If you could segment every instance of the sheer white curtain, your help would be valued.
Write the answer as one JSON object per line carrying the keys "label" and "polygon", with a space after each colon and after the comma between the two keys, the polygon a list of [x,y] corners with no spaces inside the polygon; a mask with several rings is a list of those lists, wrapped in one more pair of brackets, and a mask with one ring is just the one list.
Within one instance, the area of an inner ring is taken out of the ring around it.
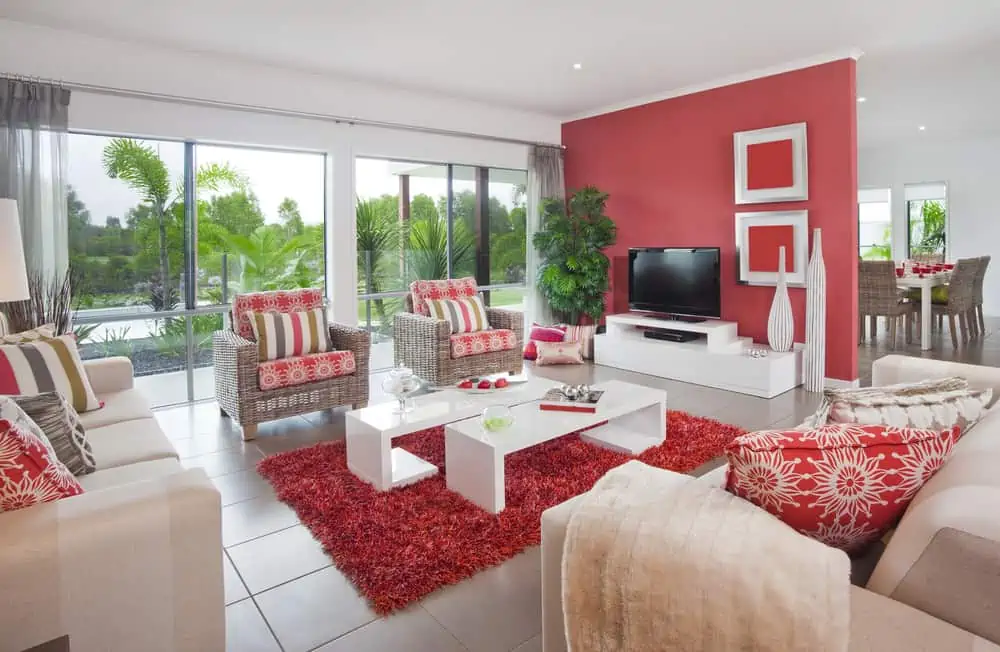
{"label": "sheer white curtain", "polygon": [[553,317],[547,303],[536,290],[536,281],[539,264],[538,255],[532,243],[534,234],[540,227],[542,201],[549,198],[565,199],[565,190],[563,152],[562,147],[552,146],[535,146],[531,152],[528,171],[527,196],[527,235],[526,258],[526,280],[528,287],[525,315],[525,327],[529,329],[532,322],[552,323]]}
{"label": "sheer white curtain", "polygon": [[17,200],[26,260],[29,270],[40,272],[48,279],[61,278],[68,266],[68,234],[66,189],[68,111],[70,91],[59,86],[28,79],[0,77],[0,197]]}

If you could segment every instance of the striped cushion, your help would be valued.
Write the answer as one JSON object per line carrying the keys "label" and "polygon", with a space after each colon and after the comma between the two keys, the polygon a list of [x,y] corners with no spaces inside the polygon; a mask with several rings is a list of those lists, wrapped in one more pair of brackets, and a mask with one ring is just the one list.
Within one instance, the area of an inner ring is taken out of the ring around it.
{"label": "striped cushion", "polygon": [[324,308],[317,308],[301,312],[281,313],[274,312],[262,313],[258,312],[250,313],[250,320],[255,338],[258,343],[259,361],[287,358],[329,351],[332,347],[329,338],[329,330]]}
{"label": "striped cushion", "polygon": [[77,476],[87,474],[96,470],[96,462],[83,426],[76,412],[62,396],[54,391],[32,396],[13,396],[14,401],[39,428],[51,444],[56,458],[66,466],[72,474]]}
{"label": "striped cushion", "polygon": [[45,324],[36,328],[18,333],[11,334],[0,336],[0,344],[16,344],[38,340],[44,338],[56,337],[54,324]]}
{"label": "striped cushion", "polygon": [[99,409],[100,404],[94,393],[82,364],[73,334],[53,338],[45,338],[29,343],[0,346],[0,394],[15,395],[31,395],[54,391],[65,397],[78,413]]}
{"label": "striped cushion", "polygon": [[450,325],[452,334],[482,331],[490,328],[485,307],[479,295],[457,299],[426,299],[426,305],[430,316],[435,319],[447,321]]}

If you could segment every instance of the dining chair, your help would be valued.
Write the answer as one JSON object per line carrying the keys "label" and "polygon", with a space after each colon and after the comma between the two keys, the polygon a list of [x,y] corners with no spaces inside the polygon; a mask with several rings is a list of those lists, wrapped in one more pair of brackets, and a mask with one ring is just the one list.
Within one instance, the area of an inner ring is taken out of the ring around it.
{"label": "dining chair", "polygon": [[944,317],[948,317],[953,346],[957,348],[959,344],[956,322],[957,316],[963,342],[968,341],[970,329],[970,313],[974,313],[975,300],[975,285],[981,264],[979,258],[965,258],[957,261],[951,275],[948,286],[947,303],[932,303],[932,317],[937,316],[940,324]]}
{"label": "dining chair", "polygon": [[985,276],[992,256],[979,256],[979,267],[973,285],[973,309],[970,315],[972,329],[980,335],[985,335],[985,323],[983,309],[983,288]]}
{"label": "dining chair", "polygon": [[891,347],[895,348],[898,331],[904,330],[907,343],[912,342],[912,330],[916,308],[912,302],[900,297],[895,270],[895,263],[891,261],[875,261],[861,260],[859,270],[859,342],[864,336],[865,316],[871,319],[870,330],[871,338],[874,343],[876,335],[878,317],[886,317]]}

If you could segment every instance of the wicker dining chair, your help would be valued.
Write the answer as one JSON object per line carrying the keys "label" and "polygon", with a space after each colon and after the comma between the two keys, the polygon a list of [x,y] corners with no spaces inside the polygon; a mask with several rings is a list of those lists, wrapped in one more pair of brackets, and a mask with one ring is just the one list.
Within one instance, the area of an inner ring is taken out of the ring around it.
{"label": "wicker dining chair", "polygon": [[339,406],[349,406],[356,409],[366,406],[369,398],[369,372],[370,336],[366,330],[333,323],[329,324],[329,335],[334,351],[261,362],[248,312],[295,312],[324,306],[323,292],[317,289],[253,293],[237,295],[233,298],[230,326],[213,334],[213,351],[216,398],[223,416],[229,416],[242,427],[244,440],[254,439],[259,423]]}
{"label": "wicker dining chair", "polygon": [[912,330],[916,308],[914,304],[900,297],[895,270],[894,261],[875,261],[861,260],[859,271],[859,342],[863,337],[866,316],[871,319],[871,338],[874,343],[877,330],[877,317],[886,317],[888,324],[890,344],[895,349],[898,330],[904,330],[907,343],[912,341]]}
{"label": "wicker dining chair", "polygon": [[990,255],[979,257],[980,264],[973,285],[973,313],[970,315],[972,328],[980,335],[985,335],[985,323],[983,309],[983,289],[985,277],[992,257]]}
{"label": "wicker dining chair", "polygon": [[468,277],[459,279],[413,282],[405,299],[405,311],[394,315],[394,357],[396,365],[404,365],[433,386],[449,385],[466,378],[506,372],[512,374],[521,373],[523,366],[523,312],[488,307],[486,311],[490,329],[472,333],[452,334],[448,322],[430,317],[425,302],[427,298],[458,298],[477,295],[479,291],[475,279]]}
{"label": "wicker dining chair", "polygon": [[980,258],[965,258],[957,261],[949,279],[946,303],[938,303],[932,304],[932,318],[936,316],[940,324],[944,317],[948,317],[952,343],[955,348],[959,347],[958,329],[956,329],[956,316],[961,330],[962,341],[968,341],[970,330],[970,315],[974,315],[975,307],[975,284],[981,265]]}

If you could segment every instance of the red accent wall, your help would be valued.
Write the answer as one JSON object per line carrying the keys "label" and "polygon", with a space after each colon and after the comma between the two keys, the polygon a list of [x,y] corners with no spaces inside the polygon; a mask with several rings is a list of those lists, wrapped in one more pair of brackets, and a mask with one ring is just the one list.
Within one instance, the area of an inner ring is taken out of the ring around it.
{"label": "red accent wall", "polygon": [[[627,249],[634,246],[719,246],[722,250],[722,319],[739,322],[741,334],[766,343],[766,326],[774,288],[739,285],[737,278],[734,212],[808,209],[810,229],[821,227],[827,274],[827,377],[848,380],[857,379],[858,325],[857,284],[857,164],[855,60],[847,59],[566,123],[562,127],[567,188],[571,190],[591,183],[609,194],[608,213],[618,225],[618,243],[607,252],[612,259],[611,291],[608,301],[609,312],[627,312]],[[797,122],[807,122],[809,201],[745,205],[735,205],[733,133]],[[789,289],[795,320],[795,341],[804,342],[805,290]]]}

